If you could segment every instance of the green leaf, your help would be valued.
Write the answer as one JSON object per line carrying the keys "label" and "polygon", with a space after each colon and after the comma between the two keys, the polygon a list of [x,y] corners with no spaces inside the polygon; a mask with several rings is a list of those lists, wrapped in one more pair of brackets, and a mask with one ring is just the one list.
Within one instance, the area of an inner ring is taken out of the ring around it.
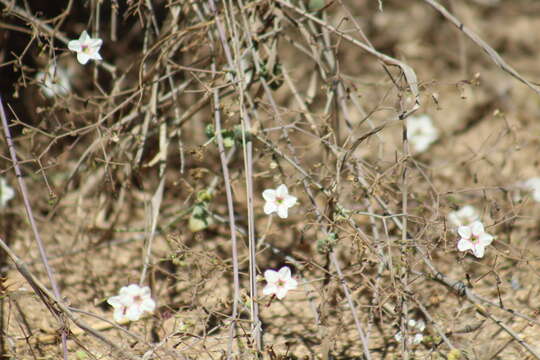
{"label": "green leaf", "polygon": [[214,223],[207,209],[201,204],[199,204],[194,206],[192,213],[189,220],[188,226],[191,232],[196,232],[201,231],[207,228]]}

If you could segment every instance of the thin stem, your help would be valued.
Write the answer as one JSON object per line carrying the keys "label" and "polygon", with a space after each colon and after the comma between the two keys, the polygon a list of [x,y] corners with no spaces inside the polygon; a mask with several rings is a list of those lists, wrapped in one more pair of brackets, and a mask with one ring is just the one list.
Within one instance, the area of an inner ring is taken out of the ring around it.
{"label": "thin stem", "polygon": [[[227,351],[227,359],[232,359],[232,348],[236,327],[236,322],[238,315],[238,306],[240,295],[239,267],[237,239],[236,237],[233,199],[228,166],[222,134],[219,89],[214,87],[213,91],[215,126],[216,136],[218,143],[218,147],[225,185],[232,245],[233,279],[234,284],[233,307],[229,341]],[[209,6],[214,15],[216,21],[216,25],[221,41],[226,45],[226,38],[222,23],[221,23],[214,0],[209,0]],[[232,58],[228,46],[224,46],[226,56],[229,63],[232,64]],[[215,63],[212,63],[212,70],[215,71]]]}

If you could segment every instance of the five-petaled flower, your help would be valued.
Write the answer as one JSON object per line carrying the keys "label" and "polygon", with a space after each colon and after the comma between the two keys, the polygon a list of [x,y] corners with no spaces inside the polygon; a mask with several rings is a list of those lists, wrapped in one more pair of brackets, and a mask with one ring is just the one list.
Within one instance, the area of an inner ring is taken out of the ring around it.
{"label": "five-petaled flower", "polygon": [[291,275],[291,271],[289,267],[285,266],[278,271],[270,270],[266,270],[264,274],[265,279],[267,284],[263,290],[263,295],[275,295],[279,299],[283,299],[286,295],[289,290],[297,289],[297,281]]}
{"label": "five-petaled flower", "polygon": [[456,227],[469,225],[476,221],[480,218],[477,209],[470,205],[466,205],[461,208],[448,214],[448,220],[450,224]]}
{"label": "five-petaled flower", "polygon": [[438,129],[434,126],[432,121],[430,117],[426,115],[415,117],[411,117],[407,119],[407,137],[409,141],[413,148],[414,152],[421,153],[428,149],[430,145],[438,139],[439,135]]}
{"label": "five-petaled flower", "polygon": [[[421,343],[423,339],[423,333],[425,329],[425,322],[422,320],[418,320],[410,319],[407,323],[409,332],[415,333],[413,337],[408,339],[412,345],[417,345]],[[394,335],[395,341],[401,342],[403,338],[403,334],[400,331]]]}
{"label": "five-petaled flower", "polygon": [[537,202],[540,202],[540,178],[538,177],[534,177],[536,178],[531,178],[524,182],[523,185],[527,190],[531,191],[533,199]]}
{"label": "five-petaled flower", "polygon": [[113,296],[106,301],[114,308],[114,320],[117,322],[136,321],[140,319],[144,312],[153,312],[156,305],[151,296],[149,287],[141,287],[135,283],[121,288],[118,296]]}
{"label": "five-petaled flower", "polygon": [[289,195],[286,185],[282,184],[276,189],[268,189],[263,191],[262,195],[266,202],[264,206],[264,212],[268,215],[276,211],[280,218],[288,218],[288,209],[295,205],[298,199],[295,196]]}
{"label": "five-petaled flower", "polygon": [[485,249],[493,240],[493,236],[485,232],[483,224],[479,221],[474,221],[471,225],[463,226],[458,227],[458,233],[461,237],[457,245],[459,251],[463,251],[472,250],[472,253],[478,258],[482,258],[484,255]]}
{"label": "five-petaled flower", "polygon": [[57,96],[65,95],[69,93],[71,89],[70,80],[68,72],[61,67],[50,64],[45,70],[46,71],[41,71],[36,74],[36,79],[39,83],[40,88],[45,95],[50,98]]}
{"label": "five-petaled flower", "polygon": [[102,44],[102,39],[98,38],[91,38],[86,31],[83,31],[78,40],[73,40],[69,41],[68,46],[69,49],[77,53],[77,60],[84,66],[90,59],[97,60],[101,60],[102,58],[99,53],[100,48]]}
{"label": "five-petaled flower", "polygon": [[5,207],[5,206],[9,200],[10,200],[14,197],[15,193],[13,189],[7,183],[5,179],[0,177],[0,208]]}

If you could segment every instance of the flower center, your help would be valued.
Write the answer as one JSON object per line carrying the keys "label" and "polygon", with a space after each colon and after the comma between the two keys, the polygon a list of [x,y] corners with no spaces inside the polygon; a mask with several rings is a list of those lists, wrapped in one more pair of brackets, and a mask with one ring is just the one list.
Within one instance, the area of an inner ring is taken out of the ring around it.
{"label": "flower center", "polygon": [[86,54],[90,54],[92,52],[90,47],[87,45],[82,45],[81,48],[82,52]]}
{"label": "flower center", "polygon": [[284,287],[285,285],[285,281],[281,279],[279,281],[278,279],[277,286],[280,287]]}
{"label": "flower center", "polygon": [[284,198],[280,196],[278,196],[276,197],[276,201],[278,204],[282,204],[284,202]]}
{"label": "flower center", "polygon": [[136,304],[141,304],[143,301],[142,297],[139,295],[133,297],[135,298],[133,299]]}
{"label": "flower center", "polygon": [[414,137],[420,137],[425,135],[424,129],[420,128],[418,128],[416,129],[411,132],[411,136]]}

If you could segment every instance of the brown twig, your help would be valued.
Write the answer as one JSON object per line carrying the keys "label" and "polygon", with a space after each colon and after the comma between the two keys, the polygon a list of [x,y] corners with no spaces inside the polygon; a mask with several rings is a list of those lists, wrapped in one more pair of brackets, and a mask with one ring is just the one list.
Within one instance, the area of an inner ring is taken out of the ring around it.
{"label": "brown twig", "polygon": [[510,75],[526,85],[538,94],[540,94],[540,87],[532,83],[519,74],[513,67],[506,63],[504,59],[488,44],[474,32],[466,26],[457,18],[453,15],[444,7],[435,0],[422,0],[431,6],[449,21],[451,22],[470,39],[478,46],[487,53],[494,63]]}

